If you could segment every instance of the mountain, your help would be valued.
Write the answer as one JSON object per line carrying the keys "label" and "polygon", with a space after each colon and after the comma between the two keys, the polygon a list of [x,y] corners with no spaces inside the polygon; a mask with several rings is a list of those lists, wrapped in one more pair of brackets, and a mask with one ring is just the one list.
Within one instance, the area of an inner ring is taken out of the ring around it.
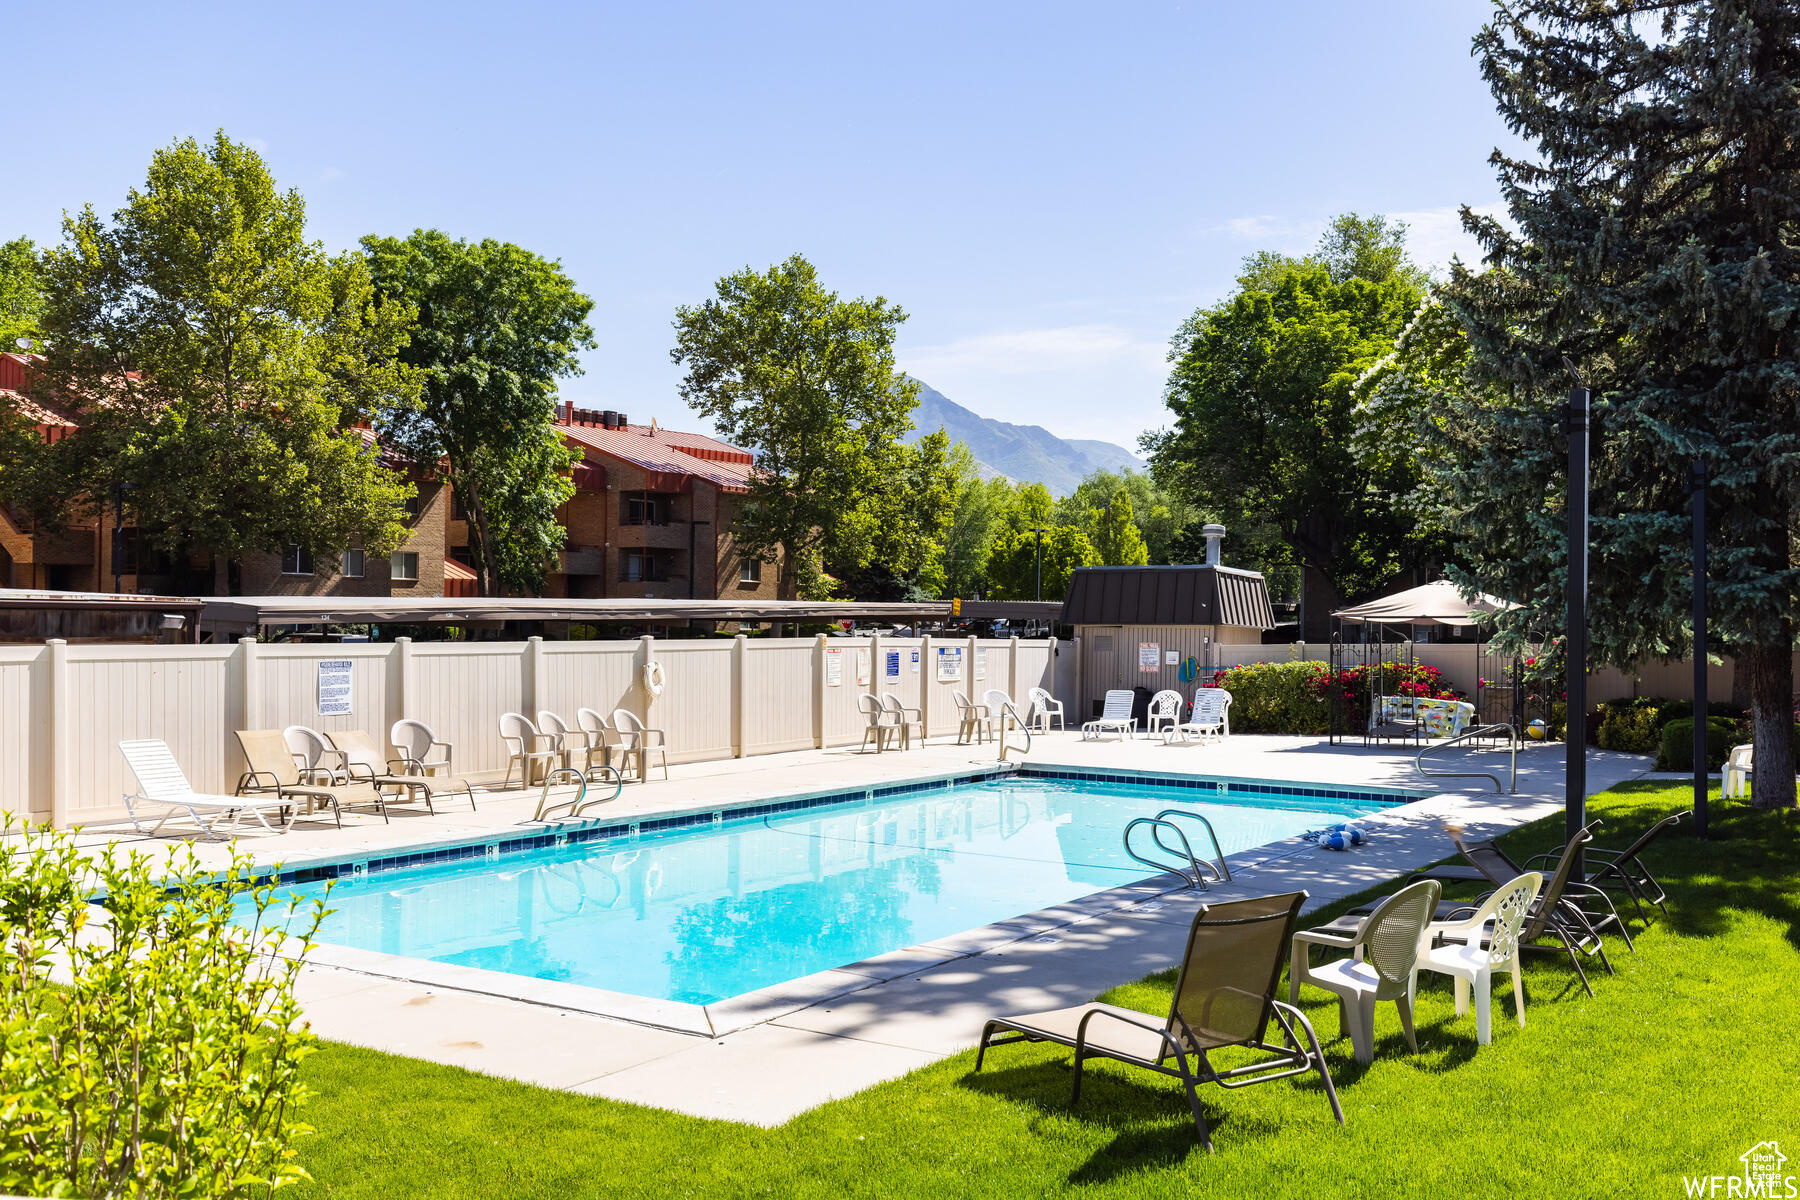
{"label": "mountain", "polygon": [[1040,426],[1018,425],[981,416],[957,404],[921,381],[918,404],[913,414],[913,440],[942,428],[953,439],[967,443],[985,473],[1003,475],[1017,482],[1042,482],[1055,497],[1070,494],[1084,476],[1099,468],[1116,471],[1145,469],[1145,463],[1122,447],[1104,441],[1061,439]]}

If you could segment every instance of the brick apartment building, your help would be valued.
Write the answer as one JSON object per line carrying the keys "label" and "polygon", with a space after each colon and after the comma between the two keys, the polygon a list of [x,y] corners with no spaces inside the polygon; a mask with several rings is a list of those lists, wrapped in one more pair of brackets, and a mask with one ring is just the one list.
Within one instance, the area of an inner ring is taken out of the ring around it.
{"label": "brick apartment building", "polygon": [[[753,462],[752,455],[708,436],[629,425],[622,414],[565,408],[557,425],[584,457],[575,469],[576,493],[561,511],[569,539],[547,584],[548,595],[584,597],[775,598],[776,565],[744,561],[736,552],[729,530]],[[385,464],[405,473],[418,490],[407,514],[408,537],[390,557],[373,557],[353,548],[325,563],[293,547],[284,553],[249,553],[236,563],[216,565],[209,554],[190,560],[187,586],[204,594],[432,597],[474,595],[467,525],[450,489],[430,472],[395,457]],[[116,538],[112,509],[58,534],[39,533],[17,512],[0,505],[0,587],[168,593],[181,586],[171,564],[140,550],[136,527],[128,523]],[[79,428],[74,415],[30,393],[36,355],[0,352],[0,401],[29,416],[47,442],[69,436]]]}

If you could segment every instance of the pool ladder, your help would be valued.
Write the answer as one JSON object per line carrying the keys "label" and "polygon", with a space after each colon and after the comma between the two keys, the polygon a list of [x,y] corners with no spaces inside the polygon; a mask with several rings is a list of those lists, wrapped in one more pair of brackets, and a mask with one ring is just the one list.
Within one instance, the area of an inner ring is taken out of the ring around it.
{"label": "pool ladder", "polygon": [[1000,726],[998,733],[998,760],[1003,763],[1008,763],[1007,719],[1009,715],[1012,721],[1025,736],[1025,744],[1020,753],[1026,755],[1030,754],[1032,743],[1031,729],[1009,699],[1001,705],[1001,711],[998,715]]}
{"label": "pool ladder", "polygon": [[[1231,875],[1214,828],[1204,815],[1190,810],[1172,808],[1163,810],[1152,817],[1140,817],[1126,824],[1123,835],[1123,848],[1131,858],[1158,871],[1181,875],[1187,886],[1207,891],[1209,874],[1219,882],[1231,882]],[[1197,857],[1186,834],[1177,823],[1177,818],[1198,822],[1211,842],[1213,857],[1207,861]],[[1171,863],[1139,852],[1132,844],[1132,831],[1140,826],[1148,827],[1154,846],[1164,854],[1184,860]],[[1179,841],[1179,849],[1163,840],[1165,831],[1172,832]]]}

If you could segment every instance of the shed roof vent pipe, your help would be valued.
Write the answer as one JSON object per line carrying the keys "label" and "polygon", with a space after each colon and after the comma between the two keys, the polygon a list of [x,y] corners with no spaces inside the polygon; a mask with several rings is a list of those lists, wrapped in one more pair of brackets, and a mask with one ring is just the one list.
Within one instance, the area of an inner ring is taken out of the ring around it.
{"label": "shed roof vent pipe", "polygon": [[1221,542],[1226,533],[1225,527],[1218,524],[1208,524],[1203,526],[1202,533],[1206,540],[1205,565],[1217,567],[1221,564],[1220,555]]}

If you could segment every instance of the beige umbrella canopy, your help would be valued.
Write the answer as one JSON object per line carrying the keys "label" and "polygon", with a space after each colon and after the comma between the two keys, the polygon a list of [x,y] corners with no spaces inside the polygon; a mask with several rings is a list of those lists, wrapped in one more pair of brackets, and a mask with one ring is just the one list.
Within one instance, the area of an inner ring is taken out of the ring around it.
{"label": "beige umbrella canopy", "polygon": [[1397,625],[1432,624],[1451,626],[1465,626],[1477,623],[1484,615],[1516,608],[1514,603],[1480,593],[1471,599],[1464,597],[1453,582],[1440,580],[1359,605],[1335,611],[1332,615],[1344,623],[1393,624]]}

